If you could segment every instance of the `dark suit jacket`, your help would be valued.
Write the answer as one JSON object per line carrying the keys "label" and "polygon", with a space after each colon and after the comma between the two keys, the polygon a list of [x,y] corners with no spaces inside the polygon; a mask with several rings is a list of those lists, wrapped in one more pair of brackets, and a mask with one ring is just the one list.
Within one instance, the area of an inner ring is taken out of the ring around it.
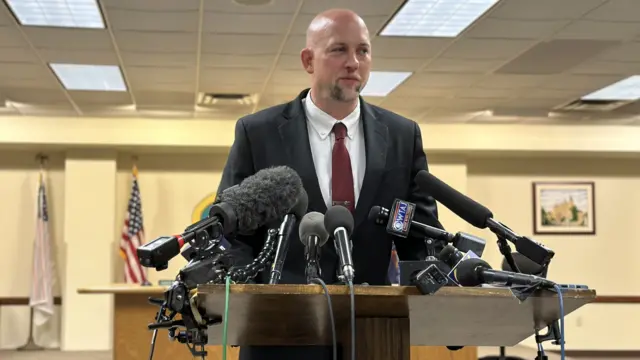
{"label": "dark suit jacket", "polygon": [[[436,204],[433,198],[421,192],[413,179],[418,171],[427,169],[427,162],[423,147],[420,129],[416,123],[394,113],[366,103],[361,99],[361,111],[364,130],[366,153],[366,171],[354,215],[355,226],[352,236],[352,255],[356,284],[365,282],[371,285],[382,285],[389,284],[387,275],[393,239],[400,260],[420,260],[426,257],[426,248],[422,238],[399,239],[387,234],[384,226],[367,221],[368,214],[372,206],[377,205],[390,208],[395,198],[406,200],[416,204],[415,220],[434,226],[442,228],[437,218]],[[264,168],[281,165],[289,166],[299,174],[309,198],[308,212],[315,211],[325,213],[327,209],[317,179],[308,137],[306,117],[302,102],[310,89],[306,89],[292,102],[272,107],[244,117],[237,122],[235,129],[235,139],[225,166],[218,192],[239,183],[245,178]],[[305,273],[304,248],[297,235],[298,231],[296,226],[284,265],[280,283],[306,284]],[[252,262],[264,245],[265,233],[260,232],[253,236],[239,236],[235,239],[230,239],[234,252],[242,264]],[[330,240],[321,250],[322,279],[329,284],[337,281],[338,256]],[[269,271],[264,271],[261,277],[255,279],[259,283],[268,283]],[[283,353],[277,353],[277,359],[284,360]],[[313,359],[306,352],[304,358]]]}

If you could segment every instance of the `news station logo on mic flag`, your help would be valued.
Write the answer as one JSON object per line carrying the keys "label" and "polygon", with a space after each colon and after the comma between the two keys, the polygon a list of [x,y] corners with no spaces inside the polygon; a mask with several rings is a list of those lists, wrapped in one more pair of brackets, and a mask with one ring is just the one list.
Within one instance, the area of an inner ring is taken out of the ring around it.
{"label": "news station logo on mic flag", "polygon": [[145,243],[145,239],[141,204],[140,191],[138,181],[138,169],[134,164],[132,172],[132,186],[130,198],[129,200],[120,242],[120,254],[124,261],[124,265],[125,283],[149,285],[145,269],[141,265],[137,256],[137,248]]}

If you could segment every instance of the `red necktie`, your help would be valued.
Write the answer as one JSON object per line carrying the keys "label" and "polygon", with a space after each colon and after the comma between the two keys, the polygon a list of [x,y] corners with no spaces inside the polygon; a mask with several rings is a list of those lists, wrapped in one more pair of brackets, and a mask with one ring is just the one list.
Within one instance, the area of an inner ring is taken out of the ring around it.
{"label": "red necktie", "polygon": [[346,127],[343,123],[339,122],[334,125],[333,130],[335,137],[335,142],[332,154],[332,205],[340,205],[344,206],[351,211],[354,211],[355,207],[354,185],[353,180],[351,163],[348,151],[345,144],[345,139],[347,131]]}

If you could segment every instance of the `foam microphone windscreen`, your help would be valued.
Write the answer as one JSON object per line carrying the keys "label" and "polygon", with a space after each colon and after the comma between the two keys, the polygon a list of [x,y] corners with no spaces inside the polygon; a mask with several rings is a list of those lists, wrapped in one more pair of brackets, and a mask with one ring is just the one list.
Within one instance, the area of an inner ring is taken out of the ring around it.
{"label": "foam microphone windscreen", "polygon": [[263,169],[244,179],[239,185],[233,186],[223,191],[219,196],[216,202],[226,203],[234,209],[238,223],[237,230],[241,233],[250,233],[267,224],[280,221],[295,206],[304,190],[301,178],[294,170],[286,166],[277,166]]}
{"label": "foam microphone windscreen", "polygon": [[329,234],[333,234],[337,228],[341,227],[345,228],[348,236],[351,236],[354,226],[354,220],[353,216],[349,210],[345,207],[340,205],[335,205],[330,208],[326,211],[324,222],[325,228]]}
{"label": "foam microphone windscreen", "polygon": [[304,188],[302,188],[299,196],[294,206],[289,212],[289,213],[294,214],[295,218],[299,220],[305,215],[308,209],[308,196]]}
{"label": "foam microphone windscreen", "polygon": [[[531,275],[541,276],[544,268],[540,265],[521,254],[516,252],[514,252],[511,254],[516,265],[519,269],[521,273]],[[503,261],[501,266],[502,270],[506,271],[515,272],[508,263],[505,257]]]}
{"label": "foam microphone windscreen", "polygon": [[481,276],[477,270],[479,268],[491,269],[491,266],[485,261],[479,258],[470,258],[459,263],[454,270],[454,277],[459,284],[463,286],[477,286],[482,284],[483,280]]}
{"label": "foam microphone windscreen", "polygon": [[318,246],[321,247],[328,241],[329,235],[325,228],[324,221],[325,216],[321,213],[317,212],[310,212],[305,215],[300,222],[299,229],[299,238],[304,245],[308,246],[307,242],[310,236],[318,236]]}
{"label": "foam microphone windscreen", "polygon": [[480,228],[487,228],[486,219],[494,217],[490,210],[456,190],[425,170],[420,170],[416,176],[415,180],[421,191],[427,193],[458,216],[475,227]]}

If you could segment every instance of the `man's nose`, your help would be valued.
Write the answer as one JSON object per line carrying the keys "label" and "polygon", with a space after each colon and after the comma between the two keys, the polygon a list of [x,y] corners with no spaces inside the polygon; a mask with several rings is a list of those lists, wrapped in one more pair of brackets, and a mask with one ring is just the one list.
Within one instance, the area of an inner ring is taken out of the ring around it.
{"label": "man's nose", "polygon": [[359,61],[356,52],[352,51],[350,52],[349,52],[346,64],[346,66],[350,71],[354,71],[358,69],[359,65]]}

